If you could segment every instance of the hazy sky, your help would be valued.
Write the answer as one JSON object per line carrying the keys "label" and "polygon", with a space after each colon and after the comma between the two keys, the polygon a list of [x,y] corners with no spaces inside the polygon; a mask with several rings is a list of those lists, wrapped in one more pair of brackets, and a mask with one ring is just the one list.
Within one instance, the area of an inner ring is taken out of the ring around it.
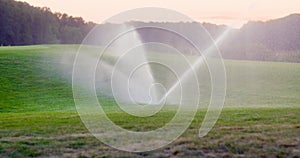
{"label": "hazy sky", "polygon": [[267,20],[282,17],[294,13],[300,13],[300,0],[19,0],[21,1],[25,1],[34,6],[44,7],[43,6],[49,7],[53,12],[62,12],[74,16],[82,16],[85,20],[100,23],[104,20],[123,11],[143,7],[159,7],[166,8],[178,11],[192,18],[197,21],[204,22],[209,22],[219,24],[226,24],[238,27],[249,20]]}

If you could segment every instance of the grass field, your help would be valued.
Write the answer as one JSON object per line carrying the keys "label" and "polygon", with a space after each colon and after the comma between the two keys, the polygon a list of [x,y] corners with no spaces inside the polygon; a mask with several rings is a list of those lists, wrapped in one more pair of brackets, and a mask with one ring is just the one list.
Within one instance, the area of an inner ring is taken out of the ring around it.
{"label": "grass field", "polygon": [[[251,61],[225,61],[228,81],[226,101],[221,115],[217,123],[211,132],[203,138],[198,138],[198,131],[205,112],[200,109],[190,127],[184,134],[168,146],[154,151],[141,153],[127,153],[112,148],[100,142],[90,134],[81,121],[75,109],[72,92],[70,65],[63,62],[66,55],[72,60],[78,47],[77,45],[42,45],[38,46],[12,47],[0,47],[0,157],[113,157],[205,157],[300,157],[300,64],[290,63],[259,62]],[[174,111],[165,111],[145,120],[129,116],[108,108],[107,114],[115,123],[127,129],[138,131],[150,130],[163,126],[174,115]]]}

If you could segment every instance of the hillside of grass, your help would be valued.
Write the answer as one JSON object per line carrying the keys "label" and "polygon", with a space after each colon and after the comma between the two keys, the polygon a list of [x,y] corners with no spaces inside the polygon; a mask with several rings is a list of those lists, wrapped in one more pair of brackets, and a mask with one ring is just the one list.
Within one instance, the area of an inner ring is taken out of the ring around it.
{"label": "hillside of grass", "polygon": [[51,56],[66,49],[71,50],[76,50],[77,46],[66,46],[62,48],[59,46],[45,46],[33,46],[11,47],[1,47],[0,50],[0,98],[1,96],[0,105],[0,112],[15,112],[38,111],[51,111],[74,110],[74,105],[72,95],[72,88],[70,82],[65,77],[61,76],[60,71],[56,65],[61,63],[53,63],[53,60],[47,60],[46,56]]}
{"label": "hillside of grass", "polygon": [[[75,111],[72,93],[71,76],[73,60],[79,45],[38,45],[36,46],[6,47],[0,47],[0,94],[1,98],[0,103],[0,112],[14,112],[37,111]],[[299,107],[300,99],[300,64],[294,63],[268,62],[244,61],[225,60],[225,66],[227,73],[227,93],[225,107],[229,108],[236,107]],[[161,55],[173,60],[177,58],[166,55]]]}
{"label": "hillside of grass", "polygon": [[[198,111],[191,125],[183,135],[169,145],[154,151],[139,153],[131,153],[119,151],[104,144],[91,135],[82,122],[75,109],[72,92],[71,77],[72,63],[79,45],[38,45],[36,46],[10,47],[0,47],[0,157],[137,157],[197,157],[201,156],[214,157],[295,157],[299,155],[300,147],[299,141],[300,125],[300,64],[293,63],[241,61],[225,60],[228,81],[226,101],[221,116],[211,132],[203,138],[198,138],[198,131],[205,113],[202,109]],[[165,111],[148,118],[140,118],[128,115],[111,109],[107,114],[110,119],[125,129],[136,131],[147,131],[161,127],[174,116],[174,111]],[[109,106],[116,106],[109,99],[104,102]]]}

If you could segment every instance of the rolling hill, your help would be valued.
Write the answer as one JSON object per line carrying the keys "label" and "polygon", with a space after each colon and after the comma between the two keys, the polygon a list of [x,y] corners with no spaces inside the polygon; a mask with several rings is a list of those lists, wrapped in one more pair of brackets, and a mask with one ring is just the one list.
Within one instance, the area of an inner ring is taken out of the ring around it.
{"label": "rolling hill", "polygon": [[[74,111],[74,105],[71,84],[71,76],[73,60],[79,45],[38,45],[36,46],[4,47],[0,47],[0,94],[1,98],[0,103],[0,112],[47,111]],[[225,60],[225,64],[227,72],[227,94],[225,108],[246,107],[298,107],[300,100],[299,96],[300,88],[300,65],[296,63],[292,63],[245,61]],[[170,58],[170,55],[162,54],[157,58]],[[171,57],[173,60],[177,57]]]}
{"label": "rolling hill", "polygon": [[[209,134],[202,138],[198,138],[198,131],[205,113],[202,109],[198,111],[191,125],[184,134],[172,143],[158,150],[140,153],[132,153],[120,151],[105,145],[93,136],[84,125],[76,111],[73,99],[71,85],[71,67],[78,45],[37,45],[31,46],[0,47],[0,153],[0,157],[159,157],[196,157],[201,156],[230,157],[247,156],[294,157],[298,156],[299,119],[300,65],[296,63],[291,63],[225,60],[225,65],[227,70],[228,86],[225,106],[217,123]],[[133,131],[148,131],[161,127],[174,116],[174,111],[165,110],[148,118],[143,118],[127,115],[114,109],[107,109],[106,114],[113,122],[123,128]],[[165,54],[161,53],[157,58],[166,58]],[[113,106],[112,102],[108,102],[108,106]]]}

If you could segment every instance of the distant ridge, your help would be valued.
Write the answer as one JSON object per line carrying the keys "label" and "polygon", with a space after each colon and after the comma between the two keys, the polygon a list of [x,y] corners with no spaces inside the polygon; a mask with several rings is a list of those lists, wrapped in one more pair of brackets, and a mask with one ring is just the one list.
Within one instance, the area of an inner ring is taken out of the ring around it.
{"label": "distant ridge", "polygon": [[300,50],[300,14],[293,14],[286,17],[265,22],[250,22],[245,25],[241,28],[241,31],[244,36],[246,36],[246,42],[254,43],[258,43],[262,44],[268,48],[274,50]]}
{"label": "distant ridge", "polygon": [[292,14],[285,17],[264,22],[249,22],[240,29],[232,33],[229,38],[221,47],[222,53],[225,58],[234,59],[255,60],[268,61],[281,61],[296,62],[300,62],[300,14]]}

